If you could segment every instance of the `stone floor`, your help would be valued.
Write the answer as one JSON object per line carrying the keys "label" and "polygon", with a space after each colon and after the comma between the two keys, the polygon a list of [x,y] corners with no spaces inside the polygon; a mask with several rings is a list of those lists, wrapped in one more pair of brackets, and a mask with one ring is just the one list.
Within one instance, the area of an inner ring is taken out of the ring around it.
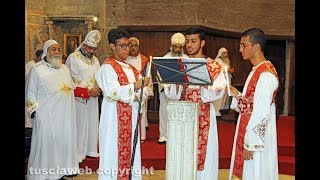
{"label": "stone floor", "polygon": [[[143,176],[142,180],[165,180],[165,170],[156,170],[155,169],[154,174],[144,175]],[[97,180],[98,178],[97,174],[95,173],[88,175],[79,175],[75,177],[71,178],[67,178],[65,179],[72,180]],[[218,180],[228,180],[228,176],[229,170],[227,169],[219,169],[219,176]],[[279,175],[279,180],[295,180],[295,176],[285,175],[281,175],[283,174]]]}

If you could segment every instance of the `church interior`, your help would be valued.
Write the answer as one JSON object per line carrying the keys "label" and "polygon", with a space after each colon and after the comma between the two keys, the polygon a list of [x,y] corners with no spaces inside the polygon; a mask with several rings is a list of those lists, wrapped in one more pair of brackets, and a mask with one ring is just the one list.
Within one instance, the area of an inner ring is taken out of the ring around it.
{"label": "church interior", "polygon": [[[242,89],[252,66],[249,61],[244,61],[239,50],[239,41],[242,31],[252,27],[259,27],[265,31],[267,38],[267,43],[265,55],[274,65],[278,73],[279,79],[279,87],[276,97],[277,126],[278,138],[279,180],[295,180],[295,1],[269,0],[253,1],[249,0],[241,1],[236,0],[226,1],[221,0],[207,1],[202,0],[188,1],[174,1],[164,0],[160,1],[136,0],[129,1],[119,0],[25,0],[25,64],[33,59],[36,51],[43,48],[44,42],[50,39],[54,39],[61,45],[63,56],[66,57],[80,45],[88,32],[95,29],[101,32],[101,40],[95,55],[101,63],[112,53],[109,48],[107,35],[110,30],[117,27],[121,27],[140,40],[140,52],[149,57],[160,57],[167,53],[171,45],[170,40],[171,36],[178,31],[184,34],[189,26],[198,26],[206,32],[206,43],[204,47],[204,55],[214,58],[221,47],[228,49],[230,64],[237,70],[233,73],[232,86]],[[148,126],[146,142],[141,145],[142,165],[153,173],[143,175],[143,180],[156,180],[165,179],[166,144],[157,144],[159,133],[159,96],[158,87],[154,85],[154,96],[148,101]],[[232,110],[222,112],[222,117],[217,123],[220,141],[219,150],[219,180],[227,180],[230,163],[231,151],[238,113]],[[79,167],[89,167],[95,171],[98,167],[100,158],[86,158]],[[66,179],[85,180],[97,179],[97,175],[94,173],[89,175],[78,175]],[[156,73],[155,68],[152,68],[152,78],[155,79]],[[26,153],[25,161],[27,166],[28,154]],[[30,135],[25,141],[30,143]]]}

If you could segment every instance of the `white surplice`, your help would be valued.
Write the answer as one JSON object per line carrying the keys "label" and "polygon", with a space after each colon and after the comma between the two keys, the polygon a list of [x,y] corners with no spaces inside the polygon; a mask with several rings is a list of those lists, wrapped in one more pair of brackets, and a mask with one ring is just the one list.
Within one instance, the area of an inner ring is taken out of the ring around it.
{"label": "white surplice", "polygon": [[29,115],[35,111],[35,117],[33,123],[33,129],[31,143],[31,149],[28,163],[27,180],[58,179],[65,175],[76,174],[79,168],[76,152],[77,152],[76,139],[76,122],[74,91],[75,86],[74,86],[69,69],[63,64],[61,68],[56,69],[50,64],[42,60],[34,65],[28,77],[28,84],[26,92],[28,108],[27,110]]}
{"label": "white surplice", "polygon": [[[271,72],[262,72],[258,80],[254,94],[253,110],[250,119],[246,128],[246,132],[244,142],[248,147],[244,146],[244,148],[250,151],[254,151],[253,156],[253,160],[245,160],[243,171],[242,180],[278,180],[278,165],[277,144],[276,121],[276,110],[275,105],[272,101],[273,97],[273,92],[278,88],[278,80]],[[230,168],[229,180],[231,180],[233,168],[235,152],[235,148],[236,138],[234,138]],[[251,78],[255,71],[262,63],[253,68],[246,80],[242,94],[244,95]],[[239,112],[237,98],[232,98],[231,108]],[[234,137],[237,137],[241,115],[240,113]],[[260,127],[265,127],[264,132],[257,130]],[[257,149],[253,146],[262,147]]]}
{"label": "white surplice", "polygon": [[[197,171],[197,180],[207,180],[209,179],[214,180],[218,179],[219,160],[218,153],[218,137],[216,117],[213,102],[223,96],[225,89],[227,83],[222,71],[220,71],[212,86],[208,86],[208,89],[201,87],[197,85],[189,85],[188,88],[196,88],[201,90],[201,100],[205,103],[210,102],[210,123],[208,139],[207,144],[207,148],[205,162],[203,171]],[[181,96],[183,89],[181,85],[180,85],[177,93],[175,84],[166,84],[164,88],[165,95],[170,99],[179,100]],[[215,90],[219,88],[221,90]]]}
{"label": "white surplice", "polygon": [[[127,64],[117,61],[121,66],[128,79],[129,84],[120,86],[117,73],[110,64],[103,64],[98,70],[96,74],[96,79],[99,86],[102,90],[104,98],[102,102],[100,119],[99,130],[99,143],[100,157],[98,173],[98,180],[117,180],[117,173],[107,173],[110,172],[118,172],[118,122],[117,101],[128,103],[132,108],[132,144],[133,142],[135,129],[137,124],[137,120],[139,104],[136,100],[134,102],[135,96],[140,96],[140,90],[135,93],[134,87],[135,77],[132,69]],[[132,177],[133,180],[142,180],[141,169],[141,165],[140,136],[138,132],[138,139],[136,147],[134,162],[132,173],[133,173]],[[146,99],[146,93],[143,96],[143,103]],[[145,88],[143,92],[147,92]],[[135,172],[141,172],[139,173],[134,173]]]}
{"label": "white surplice", "polygon": [[[99,118],[99,110],[98,97],[91,97],[87,100],[85,100],[80,97],[75,97],[76,114],[77,128],[77,141],[78,157],[78,161],[81,162],[88,156],[93,157],[99,157],[98,148],[98,140]],[[96,86],[95,75],[100,66],[98,59],[94,55],[91,59],[86,57],[79,51],[75,51],[69,55],[66,61],[66,66],[70,69],[72,77],[76,85],[77,86],[90,89]]]}

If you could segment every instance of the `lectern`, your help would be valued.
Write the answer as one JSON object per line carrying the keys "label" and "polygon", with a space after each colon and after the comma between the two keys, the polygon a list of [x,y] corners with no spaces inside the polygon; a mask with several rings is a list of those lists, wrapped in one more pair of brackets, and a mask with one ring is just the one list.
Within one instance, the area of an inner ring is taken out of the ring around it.
{"label": "lectern", "polygon": [[[183,97],[181,101],[168,101],[167,112],[168,116],[167,129],[166,160],[166,180],[196,180],[197,175],[198,139],[198,103],[183,101]],[[161,77],[160,79],[160,83],[169,84],[180,84],[184,86],[189,85],[213,85],[206,65],[206,60],[203,58],[181,58],[159,57],[154,57],[153,61]]]}

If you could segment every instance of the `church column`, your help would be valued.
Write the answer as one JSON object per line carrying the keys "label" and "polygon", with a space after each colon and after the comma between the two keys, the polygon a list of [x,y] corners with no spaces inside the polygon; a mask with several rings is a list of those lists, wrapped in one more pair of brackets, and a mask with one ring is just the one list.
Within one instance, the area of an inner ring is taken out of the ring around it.
{"label": "church column", "polygon": [[46,21],[47,26],[48,24],[49,35],[49,39],[53,39],[53,21]]}

